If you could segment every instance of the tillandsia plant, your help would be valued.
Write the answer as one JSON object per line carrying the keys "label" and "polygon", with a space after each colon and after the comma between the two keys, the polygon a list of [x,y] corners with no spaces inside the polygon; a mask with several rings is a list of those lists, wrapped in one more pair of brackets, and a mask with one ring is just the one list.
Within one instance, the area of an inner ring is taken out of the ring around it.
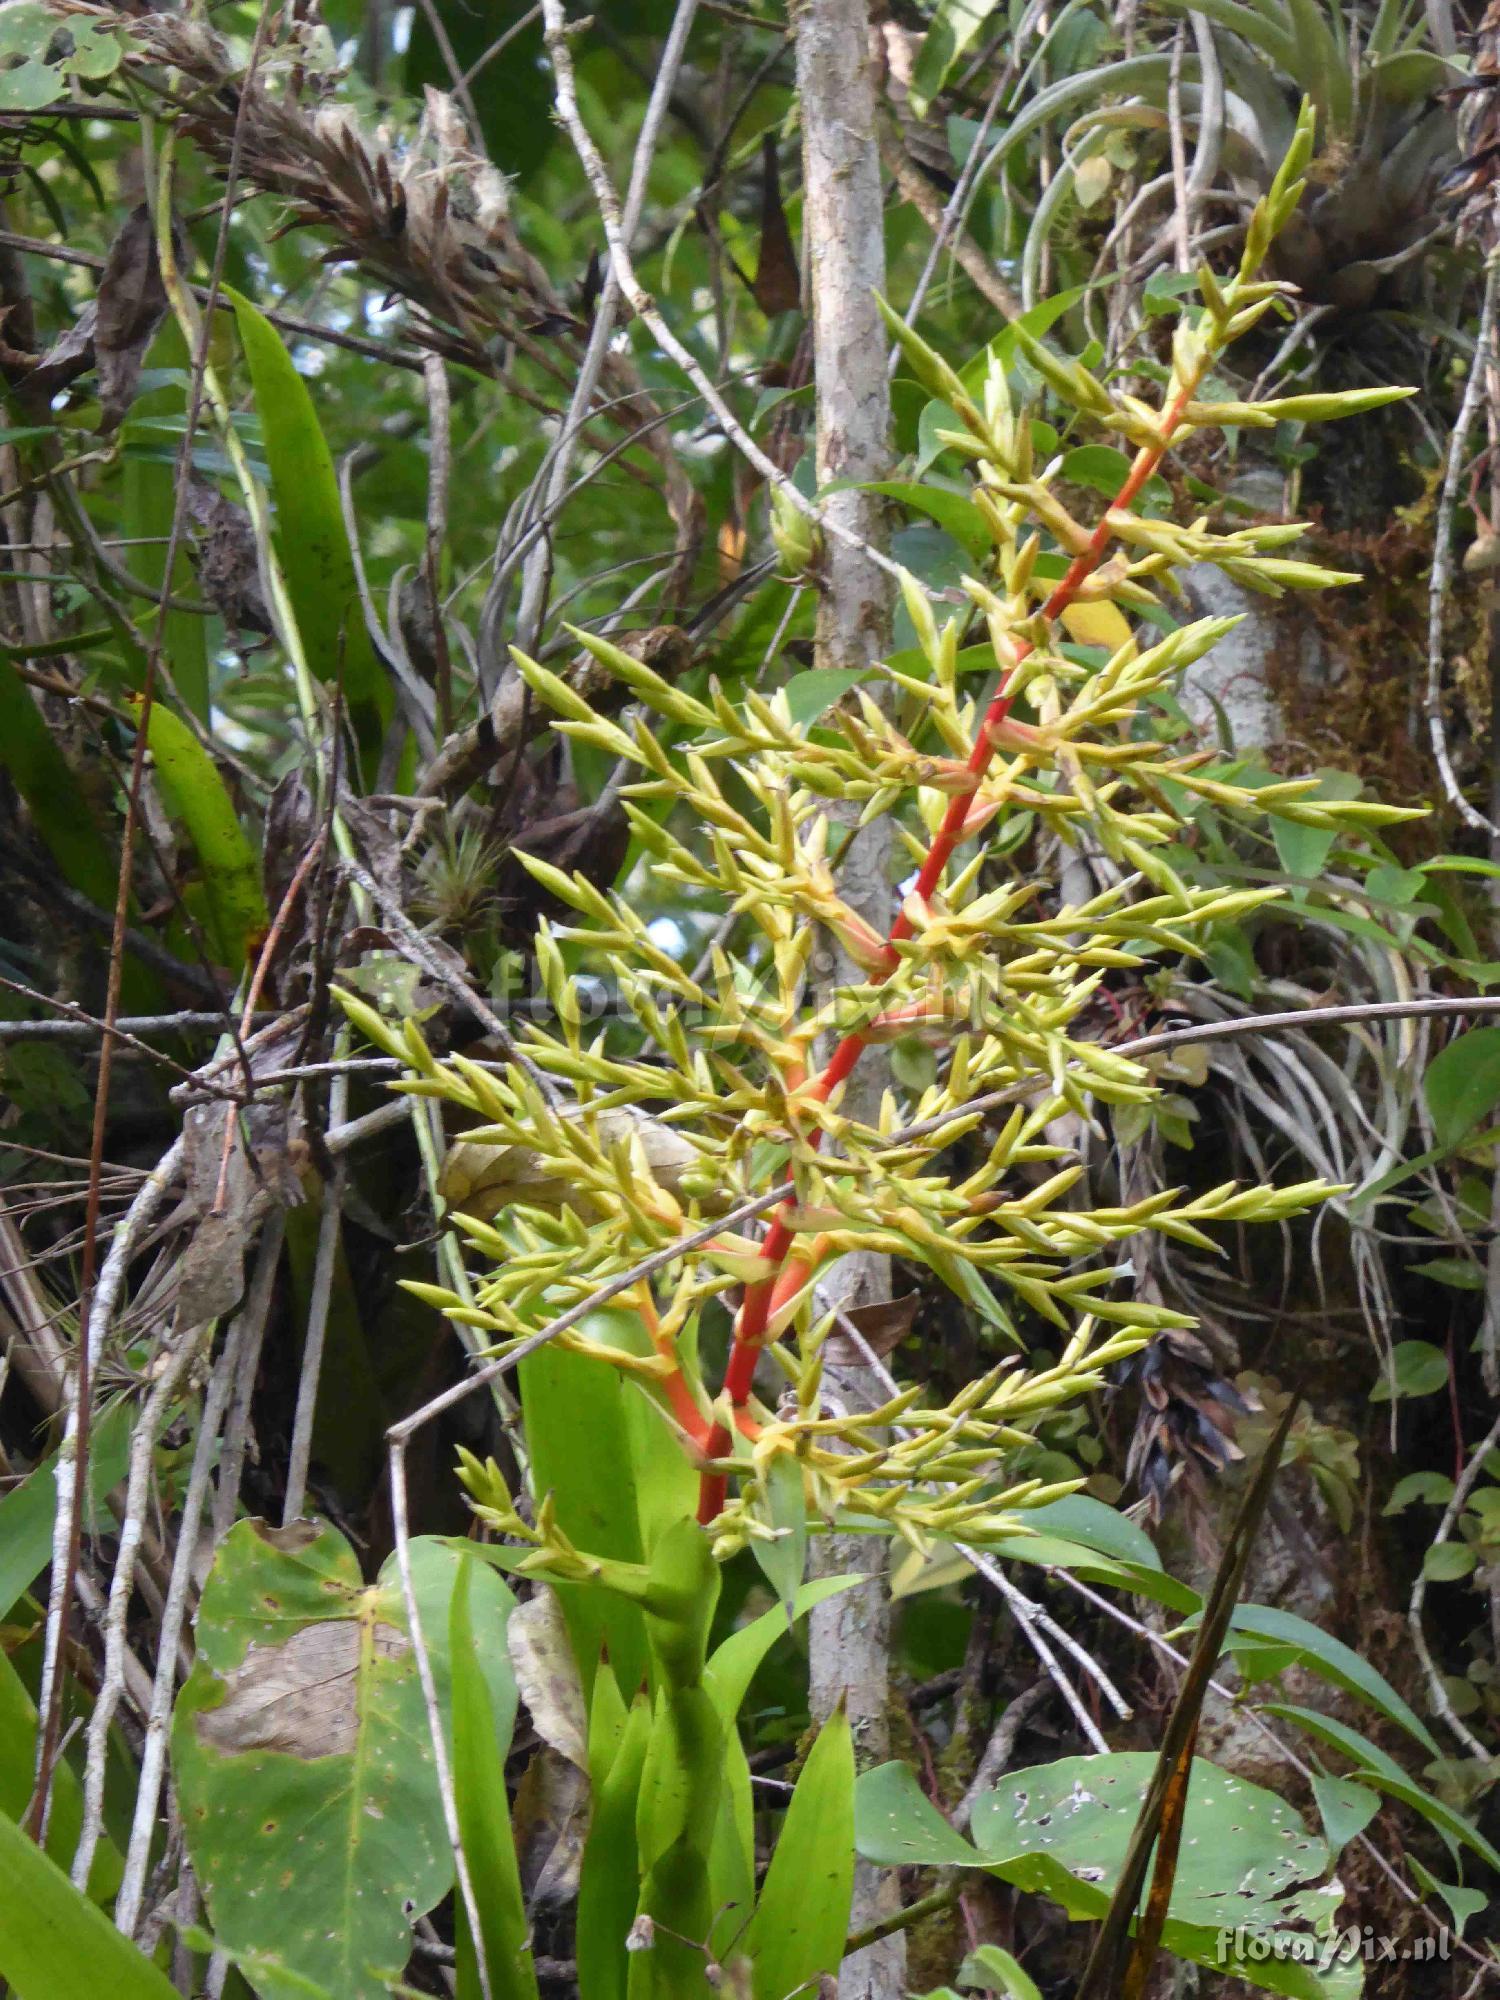
{"label": "tillandsia plant", "polygon": [[[1202,305],[1178,325],[1160,407],[1110,386],[1016,327],[1025,361],[1078,420],[1135,448],[1128,475],[1097,523],[1076,519],[1033,454],[1032,415],[998,358],[978,389],[889,314],[910,371],[962,424],[942,440],[972,463],[972,504],[991,542],[959,613],[940,623],[926,589],[902,577],[918,651],[808,722],[780,694],[688,692],[602,639],[576,636],[631,689],[633,716],[608,721],[531,658],[516,664],[560,732],[639,773],[625,794],[636,840],[656,874],[732,917],[695,975],[662,946],[628,900],[532,858],[525,865],[580,921],[539,930],[535,951],[552,1014],[501,1069],[431,1054],[419,1032],[345,994],[349,1018],[411,1072],[395,1087],[445,1102],[476,1123],[450,1157],[448,1189],[479,1268],[469,1289],[412,1288],[505,1357],[523,1346],[528,1424],[537,1363],[566,1368],[575,1395],[612,1375],[645,1391],[614,1405],[632,1429],[640,1507],[636,1547],[602,1546],[556,1496],[561,1451],[545,1420],[529,1433],[531,1504],[514,1498],[497,1464],[465,1456],[461,1474],[477,1515],[504,1535],[503,1565],[557,1583],[598,1722],[598,1810],[634,1827],[638,1898],[611,1902],[597,1991],[626,1976],[630,1992],[701,1992],[706,1952],[744,1956],[768,2000],[837,1963],[842,1931],[787,1942],[784,1907],[811,1805],[794,1803],[756,1916],[747,1786],[733,1726],[735,1673],[706,1655],[717,1559],[752,1545],[791,1613],[809,1602],[800,1574],[810,1528],[991,1544],[1025,1535],[1027,1512],[1069,1491],[1007,1470],[1046,1413],[1099,1387],[1110,1367],[1189,1316],[1134,1297],[1116,1247],[1149,1230],[1210,1250],[1215,1224],[1278,1221],[1319,1202],[1327,1186],[1221,1187],[1188,1200],[1169,1188],[1115,1207],[1069,1208],[1081,1171],[1055,1137],[1058,1115],[1153,1101],[1151,1072],[1081,1033],[1081,1017],[1112,972],[1199,951],[1204,934],[1280,893],[1193,886],[1167,859],[1202,802],[1224,814],[1356,833],[1406,817],[1398,807],[1318,797],[1314,778],[1261,783],[1159,734],[1152,703],[1235,622],[1208,618],[1173,629],[1167,613],[1185,565],[1206,562],[1270,594],[1357,581],[1284,554],[1298,527],[1180,525],[1133,511],[1167,452],[1204,431],[1341,417],[1408,393],[1389,389],[1251,404],[1210,400],[1205,384],[1223,350],[1279,308],[1289,288],[1258,273],[1298,202],[1314,129],[1304,109],[1290,153],[1252,218],[1236,274],[1200,273]],[[874,1410],[829,1408],[822,1394],[825,1349],[840,1320],[820,1303],[819,1277],[856,1250],[923,1264],[1005,1335],[1048,1324],[1062,1335],[1052,1366],[1006,1359],[943,1403],[914,1383]],[[891,814],[912,866],[885,936],[840,894],[839,845],[851,827]],[[1076,907],[993,866],[1019,814],[1100,859],[1110,886]],[[941,1049],[937,1080],[905,1102],[892,1088],[868,1120],[845,1109],[845,1084],[868,1049],[916,1033]],[[636,1029],[631,1041],[587,1029],[574,978],[580,963],[606,971]],[[1069,648],[1064,619],[1092,606],[1124,637],[1102,666]],[[802,1779],[832,1788],[849,1755],[834,1718]],[[809,976],[817,936],[831,933],[857,974],[833,987]],[[714,1378],[705,1359],[715,1317],[738,1294],[726,1365]],[[972,623],[986,634],[987,699],[963,637]],[[644,1673],[654,1706],[628,1718],[622,1696]],[[763,1235],[736,1211],[772,1209]]]}

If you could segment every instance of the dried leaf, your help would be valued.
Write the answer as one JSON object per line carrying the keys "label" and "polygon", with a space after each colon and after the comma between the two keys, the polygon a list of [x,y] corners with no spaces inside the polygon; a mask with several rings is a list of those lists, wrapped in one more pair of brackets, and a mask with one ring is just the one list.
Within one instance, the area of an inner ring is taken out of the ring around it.
{"label": "dried leaf", "polygon": [[777,137],[773,131],[763,137],[760,249],[752,290],[757,305],[768,317],[799,308],[801,289],[797,255],[786,218],[781,194]]}
{"label": "dried leaf", "polygon": [[[98,429],[105,436],[117,429],[134,397],[145,354],[168,308],[158,260],[155,225],[144,203],[131,212],[110,246],[98,291],[94,341],[101,411]],[[174,246],[179,259],[187,257],[187,238],[174,217],[173,224]]]}
{"label": "dried leaf", "polygon": [[511,1613],[507,1629],[507,1641],[518,1691],[540,1737],[580,1770],[587,1770],[587,1721],[582,1686],[559,1600],[553,1590],[544,1586]]}
{"label": "dried leaf", "polygon": [[[900,1297],[849,1307],[843,1316],[855,1325],[870,1349],[881,1359],[886,1358],[912,1330],[921,1295],[914,1291]],[[835,1367],[856,1367],[867,1364],[867,1357],[849,1335],[836,1326],[824,1344],[823,1353],[826,1364]]]}

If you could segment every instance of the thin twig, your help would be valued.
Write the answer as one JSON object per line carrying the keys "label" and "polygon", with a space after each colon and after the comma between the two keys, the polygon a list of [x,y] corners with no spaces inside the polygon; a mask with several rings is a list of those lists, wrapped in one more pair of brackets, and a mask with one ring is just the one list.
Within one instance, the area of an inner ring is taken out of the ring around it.
{"label": "thin twig", "polygon": [[1493,366],[1497,307],[1500,303],[1500,251],[1499,247],[1487,258],[1483,301],[1469,376],[1449,444],[1436,519],[1429,593],[1428,648],[1424,706],[1432,750],[1444,793],[1468,826],[1500,841],[1500,830],[1464,796],[1452,764],[1442,712],[1443,622],[1452,576],[1452,528],[1469,435],[1484,390],[1486,371]]}
{"label": "thin twig", "polygon": [[411,1640],[428,1721],[435,1774],[468,1926],[482,2000],[492,2000],[482,1919],[463,1842],[444,1725],[431,1661],[421,1621],[412,1573],[403,1439],[390,1438],[389,1473],[395,1545]]}
{"label": "thin twig", "polygon": [[[1433,1707],[1471,1756],[1487,1766],[1493,1762],[1493,1753],[1466,1726],[1456,1710],[1427,1643],[1422,1616],[1428,1578],[1424,1565],[1418,1567],[1408,1607],[1408,1624]],[[1500,1416],[1473,1450],[1458,1479],[1430,1545],[1433,1549],[1444,1546],[1468,1497],[1477,1482],[1490,1452],[1500,1443]]]}
{"label": "thin twig", "polygon": [[126,1683],[127,1625],[157,1443],[184,1378],[200,1350],[204,1335],[212,1336],[213,1327],[191,1324],[178,1328],[175,1339],[161,1358],[159,1370],[131,1436],[125,1505],[105,1617],[105,1666],[87,1725],[83,1820],[72,1866],[72,1881],[81,1890],[87,1885],[103,1823],[106,1764],[110,1728]]}
{"label": "thin twig", "polygon": [[[78,1551],[82,1508],[81,1484],[87,1468],[78,1448],[83,1386],[92,1380],[135,1245],[159,1208],[182,1166],[185,1143],[180,1136],[142,1183],[116,1228],[90,1299],[77,1346],[77,1364],[69,1381],[64,1432],[55,1465],[57,1500],[52,1549],[52,1571],[38,1702],[39,1719],[60,1713],[63,1641],[71,1592],[68,1583],[72,1558]],[[58,1739],[55,1729],[49,1746],[45,1729],[39,1726],[36,1786],[27,1817],[30,1824],[44,1834],[51,1769]]]}
{"label": "thin twig", "polygon": [[177,1530],[176,1549],[159,1631],[156,1670],[141,1757],[134,1810],[124,1871],[114,1910],[115,1926],[126,1936],[134,1936],[140,1916],[151,1851],[157,1832],[157,1812],[176,1683],[177,1656],[199,1552],[199,1536],[209,1480],[229,1399],[240,1373],[240,1350],[251,1331],[249,1303],[231,1325],[220,1360],[211,1371]]}
{"label": "thin twig", "polygon": [[[283,1510],[283,1526],[299,1518],[304,1508],[321,1369],[340,1239],[345,1180],[344,1165],[338,1161],[325,1184],[308,1309],[302,1361],[288,1462]],[[330,1117],[342,1123],[347,1095],[347,1079],[338,1078],[330,1095]]]}
{"label": "thin twig", "polygon": [[710,377],[657,310],[637,277],[622,231],[621,205],[607,168],[583,120],[578,103],[563,0],[542,0],[547,44],[553,65],[558,113],[582,165],[600,213],[615,277],[628,303],[666,353],[694,385],[740,455],[800,513],[899,581],[901,566],[826,515],[759,446],[740,423]]}
{"label": "thin twig", "polygon": [[283,1210],[273,1209],[263,1229],[255,1265],[236,1324],[235,1351],[237,1357],[222,1446],[218,1460],[212,1521],[214,1541],[222,1539],[234,1522],[249,1441],[250,1411],[264,1338],[273,1300],[276,1274],[284,1235],[285,1220]]}
{"label": "thin twig", "polygon": [[[350,334],[273,309],[263,309],[267,318],[280,329],[311,340],[345,349],[370,360],[420,373],[426,359],[422,353]],[[108,260],[103,256],[0,229],[0,246],[65,264],[102,272]],[[219,311],[233,313],[232,303],[212,295],[209,287],[193,284],[187,288],[200,303],[210,304]],[[96,110],[91,116],[106,115]]]}
{"label": "thin twig", "polygon": [[[614,331],[622,289],[619,266],[613,256],[599,297],[569,407],[550,459],[540,503],[540,517],[544,522],[554,518],[561,504]],[[628,255],[644,203],[652,163],[697,8],[697,0],[678,0],[634,153],[624,209],[617,226],[621,249]],[[535,651],[540,635],[542,614],[551,570],[550,546],[544,534],[536,542],[523,570],[522,600],[517,621],[518,643],[524,651]]]}

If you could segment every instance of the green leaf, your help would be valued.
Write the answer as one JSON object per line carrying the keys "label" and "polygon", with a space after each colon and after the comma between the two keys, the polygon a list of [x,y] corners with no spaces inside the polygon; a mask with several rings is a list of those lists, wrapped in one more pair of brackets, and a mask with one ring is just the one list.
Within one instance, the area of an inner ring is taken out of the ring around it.
{"label": "green leaf", "polygon": [[978,1849],[954,1829],[923,1792],[912,1768],[893,1760],[860,1775],[855,1788],[854,1834],[856,1850],[867,1859],[886,1866],[944,1867],[984,1865]]}
{"label": "green leaf", "polygon": [[881,494],[925,515],[937,523],[964,551],[973,565],[981,568],[993,553],[994,539],[979,508],[965,496],[934,485],[905,481],[879,481],[864,483],[859,490]]}
{"label": "green leaf", "polygon": [[233,306],[263,428],[277,515],[276,540],[310,671],[325,684],[340,681],[360,746],[367,781],[373,779],[394,700],[366,628],[332,460],[308,388],[273,326],[248,299],[227,285],[223,290]]}
{"label": "green leaf", "polygon": [[1449,1374],[1448,1360],[1443,1350],[1428,1342],[1409,1340],[1396,1343],[1380,1379],[1370,1392],[1370,1400],[1376,1402],[1434,1394],[1446,1386]]}
{"label": "green leaf", "polygon": [[753,1967],[752,1988],[756,2000],[782,2000],[816,1986],[821,1975],[835,1973],[843,1956],[852,1896],[854,1865],[854,1753],[849,1723],[841,1705],[822,1727],[796,1785],[744,1943]]}
{"label": "green leaf", "polygon": [[[384,2000],[410,1954],[410,1923],[447,1893],[454,1877],[424,1705],[394,1556],[373,1585],[364,1586],[355,1552],[336,1530],[303,1522],[285,1529],[243,1520],[219,1543],[197,1620],[197,1661],[177,1701],[171,1748],[185,1836],[220,1944],[254,1967],[261,2000],[296,2000],[310,1980],[343,2000]],[[410,1545],[414,1582],[441,1706],[450,1702],[449,1607],[463,1557],[425,1537]],[[509,1592],[487,1568],[472,1578],[474,1629],[502,1629]],[[508,1659],[486,1647],[481,1664],[502,1733],[515,1704]]]}
{"label": "green leaf", "polygon": [[28,688],[14,670],[5,651],[0,651],[0,766],[8,772],[27,807],[36,830],[67,882],[101,907],[114,907],[117,866],[100,832],[89,803]]}
{"label": "green leaf", "polygon": [[1445,1901],[1453,1917],[1455,1930],[1462,1936],[1468,1920],[1488,1908],[1491,1900],[1486,1892],[1443,1881],[1432,1874],[1414,1854],[1405,1857],[1426,1896],[1439,1895]]}
{"label": "green leaf", "polygon": [[1486,1281],[1485,1268],[1472,1260],[1457,1256],[1430,1259],[1410,1265],[1408,1269],[1415,1275],[1422,1275],[1433,1281],[1455,1289],[1474,1291],[1483,1291]]}
{"label": "green leaf", "polygon": [[[1306,826],[1272,813],[1268,818],[1273,840],[1282,865],[1288,875],[1310,881],[1321,874],[1329,854],[1339,837],[1338,829]],[[1310,799],[1349,800],[1356,798],[1362,789],[1361,782],[1353,773],[1322,771],[1316,789],[1307,795]]]}
{"label": "green leaf", "polygon": [[[1155,1762],[1154,1752],[1134,1752],[1070,1759],[1013,1773],[976,1804],[971,1847],[925,1797],[909,1767],[889,1763],[861,1776],[856,1786],[856,1842],[860,1853],[882,1865],[980,1866],[1025,1890],[1046,1895],[1075,1919],[1096,1919],[1106,1911]],[[1303,2000],[1354,2000],[1358,1979],[1321,1979],[1313,1966],[1291,1957],[1225,1957],[1225,1933],[1242,1923],[1249,1934],[1292,1936],[1288,1927],[1316,1912],[1325,1931],[1331,1923],[1340,1889],[1299,1891],[1296,1885],[1327,1871],[1329,1852],[1281,1799],[1200,1759],[1193,1765],[1183,1844],[1163,1941],[1177,1955]]]}
{"label": "green leaf", "polygon": [[1455,1490],[1453,1481],[1445,1475],[1430,1471],[1408,1474],[1397,1482],[1382,1512],[1387,1516],[1397,1515],[1414,1502],[1445,1506]]}
{"label": "green leaf", "polygon": [[815,721],[835,705],[854,687],[871,678],[868,669],[823,668],[804,671],[792,677],[786,685],[785,693],[792,722],[795,726],[804,727]]}
{"label": "green leaf", "polygon": [[[21,1595],[50,1562],[57,1501],[56,1484],[57,1452],[53,1452],[0,1500],[0,1619],[12,1610]],[[125,1477],[133,1416],[128,1400],[109,1405],[94,1424],[89,1451],[90,1532],[100,1532],[107,1494]]]}
{"label": "green leaf", "polygon": [[790,1454],[777,1454],[766,1471],[767,1525],[774,1531],[775,1539],[753,1538],[751,1545],[755,1558],[782,1605],[790,1629],[796,1595],[805,1573],[808,1539],[808,1530],[803,1473],[800,1461]]}
{"label": "green leaf", "polygon": [[[452,1742],[455,1803],[480,1916],[491,2000],[536,2000],[537,1983],[508,1807],[505,1764],[514,1721],[514,1696],[503,1713],[498,1711],[482,1668],[471,1603],[475,1563],[463,1560],[452,1592],[449,1633],[452,1680]],[[503,1671],[507,1656],[505,1625],[515,1599],[490,1571],[479,1572],[481,1599],[491,1611],[482,1636],[485,1654]],[[461,1925],[458,1964],[459,2000],[478,2000],[482,1991],[461,1898],[456,1905]]]}
{"label": "green leaf", "polygon": [[957,61],[978,36],[999,0],[941,0],[918,54],[909,91],[910,112],[918,119],[926,118],[932,99],[938,95]]}
{"label": "green leaf", "polygon": [[1010,1952],[996,1945],[983,1945],[966,1958],[960,1968],[957,1983],[962,1987],[980,1987],[1006,1996],[1006,2000],[1042,2000],[1040,1989]]}
{"label": "green leaf", "polygon": [[1380,1806],[1379,1795],[1357,1781],[1313,1773],[1311,1784],[1330,1847],[1335,1856],[1368,1825]]}
{"label": "green leaf", "polygon": [[1378,1671],[1347,1645],[1296,1614],[1274,1607],[1242,1603],[1236,1607],[1230,1623],[1231,1643],[1233,1634],[1246,1633],[1262,1641],[1294,1646],[1304,1666],[1322,1678],[1365,1701],[1403,1729],[1435,1757],[1440,1749],[1430,1731]]}
{"label": "green leaf", "polygon": [[[19,1823],[24,1819],[32,1794],[37,1754],[37,1711],[33,1697],[8,1653],[0,1650],[0,1812]],[[62,1867],[68,1867],[76,1848],[83,1818],[81,1782],[65,1757],[56,1764],[45,1851]],[[90,1872],[89,1895],[96,1901],[106,1901],[118,1889],[123,1867],[118,1851],[106,1835],[100,1840]]]}
{"label": "green leaf", "polygon": [[[1122,488],[1131,470],[1131,460],[1115,446],[1088,445],[1074,448],[1065,454],[1060,473],[1064,480],[1087,487],[1112,499]],[[1146,482],[1141,499],[1153,506],[1164,506],[1171,501],[1171,491],[1165,480],[1157,475]]]}
{"label": "green leaf", "polygon": [[[720,1642],[707,1663],[705,1681],[727,1722],[737,1717],[756,1672],[774,1645],[788,1634],[788,1614],[779,1606],[767,1611]],[[799,1587],[791,1603],[791,1619],[800,1618],[816,1605],[866,1580],[860,1574],[818,1578]]]}
{"label": "green leaf", "polygon": [[[630,1392],[616,1369],[603,1366],[588,1356],[553,1344],[527,1357],[518,1371],[534,1489],[539,1497],[552,1494],[560,1527],[578,1547],[595,1556],[639,1564],[644,1558],[634,1478],[621,1404]],[[648,1652],[640,1608],[610,1592],[579,1585],[556,1585],[586,1696],[590,1699],[598,1660],[606,1652],[622,1689],[634,1690],[647,1678]]]}
{"label": "green leaf", "polygon": [[1444,1542],[1429,1547],[1425,1552],[1422,1565],[1422,1573],[1429,1581],[1440,1582],[1460,1581],[1472,1574],[1477,1566],[1477,1554],[1468,1544]]}
{"label": "green leaf", "polygon": [[637,1807],[651,1722],[650,1702],[643,1692],[637,1694],[626,1721],[624,1731],[604,1782],[596,1792],[581,1865],[576,1935],[579,1990],[595,2000],[625,2000],[629,1959],[625,1942],[638,1908],[640,1893],[636,1824]]}
{"label": "green leaf", "polygon": [[204,899],[201,915],[206,941],[216,962],[237,971],[245,965],[270,926],[261,886],[258,854],[241,826],[232,801],[212,758],[189,727],[158,700],[151,707],[146,730],[160,786],[169,808],[185,824],[201,865]]}
{"label": "green leaf", "polygon": [[1438,1829],[1448,1842],[1470,1846],[1492,1868],[1500,1872],[1500,1852],[1462,1815],[1412,1782],[1390,1756],[1349,1726],[1328,1715],[1291,1704],[1264,1703],[1263,1713],[1296,1723],[1313,1736],[1345,1753],[1360,1767],[1359,1778],[1411,1807]]}
{"label": "green leaf", "polygon": [[67,1875],[32,1843],[11,1818],[0,1815],[0,1874],[6,1885],[0,1900],[0,1977],[8,1981],[17,2000],[96,2000],[105,1992],[114,2000],[176,2000],[174,1986],[115,1927],[106,1915],[71,1885]]}
{"label": "green leaf", "polygon": [[[130,551],[131,570],[155,591],[163,582],[166,547],[175,512],[175,465],[160,464],[145,456],[132,453],[126,455],[122,478],[124,511],[142,545]],[[152,345],[141,388],[132,407],[132,435],[139,421],[165,417],[185,419],[189,359],[185,338],[175,319],[169,315]],[[206,725],[211,717],[207,636],[210,619],[187,610],[167,610],[163,629],[164,649],[171,671],[172,686],[188,710]],[[194,572],[186,548],[179,548],[173,564],[173,592],[191,599],[194,588]]]}
{"label": "green leaf", "polygon": [[1423,1077],[1423,1090],[1438,1143],[1446,1148],[1457,1145],[1500,1101],[1500,1027],[1480,1027],[1461,1033],[1445,1046],[1427,1067]]}

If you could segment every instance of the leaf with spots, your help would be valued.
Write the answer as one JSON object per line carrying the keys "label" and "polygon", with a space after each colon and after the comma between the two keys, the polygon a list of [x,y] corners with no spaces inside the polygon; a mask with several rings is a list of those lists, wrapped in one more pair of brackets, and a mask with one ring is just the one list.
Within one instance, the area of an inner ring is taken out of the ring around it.
{"label": "leaf with spots", "polygon": [[[1224,1969],[1255,1985],[1308,2000],[1347,2000],[1359,1991],[1358,1965],[1318,1967],[1315,1953],[1331,1927],[1343,1890],[1330,1871],[1328,1846],[1276,1795],[1197,1758],[1192,1767],[1182,1841],[1162,1942],[1178,1957]],[[1010,1773],[975,1805],[969,1846],[927,1802],[908,1767],[890,1763],[865,1774],[856,1786],[856,1845],[867,1858],[888,1865],[976,1866],[1060,1905],[1074,1920],[1098,1920],[1108,1908],[1157,1759],[1151,1751],[1071,1758]],[[1236,1941],[1274,1937],[1283,1956],[1240,1956]]]}
{"label": "leaf with spots", "polygon": [[[452,1886],[453,1871],[402,1590],[394,1560],[366,1587],[349,1544],[332,1529],[303,1521],[283,1530],[246,1520],[221,1541],[205,1588],[197,1626],[197,1663],[176,1704],[173,1759],[189,1853],[205,1888],[216,1941],[239,1962],[262,2000],[303,2000],[311,1985],[346,2000],[383,2000],[406,1966],[412,1920],[432,1907]],[[499,1735],[508,1742],[516,1706],[504,1634],[513,1599],[502,1578],[476,1564],[468,1609]],[[422,1538],[411,1545],[414,1586],[443,1713],[450,1714],[449,1605],[463,1556],[442,1542]]]}

